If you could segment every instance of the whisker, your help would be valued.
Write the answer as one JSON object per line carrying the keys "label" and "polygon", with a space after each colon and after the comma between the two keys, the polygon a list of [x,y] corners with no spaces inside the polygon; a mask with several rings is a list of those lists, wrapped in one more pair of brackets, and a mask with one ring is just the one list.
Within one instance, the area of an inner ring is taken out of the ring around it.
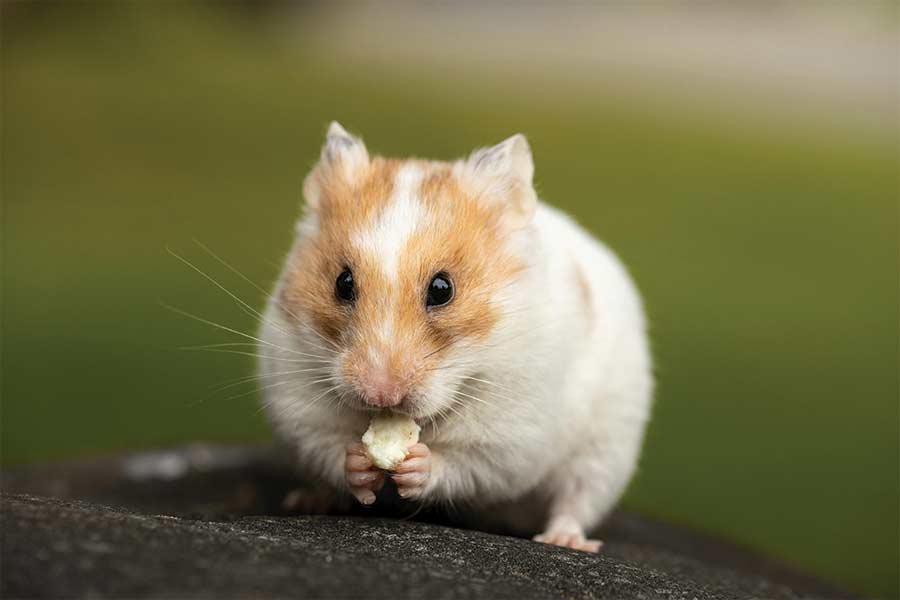
{"label": "whisker", "polygon": [[257,319],[261,323],[269,324],[270,325],[285,335],[289,333],[285,331],[276,324],[265,318],[264,315],[256,310],[236,295],[226,288],[214,278],[206,273],[187,259],[181,256],[167,247],[166,249],[168,253],[192,269],[206,279],[212,283],[235,301],[246,311]]}
{"label": "whisker", "polygon": [[316,355],[308,355],[305,353],[285,348],[232,328],[203,318],[168,304],[159,300],[160,305],[169,310],[186,317],[211,326],[257,342],[264,345],[269,346],[287,352],[299,355],[311,356],[314,358],[324,358]]}
{"label": "whisker", "polygon": [[214,259],[229,270],[259,291],[264,294],[269,295],[267,291],[260,286],[226,261],[217,254],[205,244],[196,238],[193,238],[192,241],[205,252]]}
{"label": "whisker", "polygon": [[[207,246],[194,237],[194,243],[214,259],[267,297],[271,297],[278,306],[299,323],[301,323],[302,319],[271,294],[218,255]],[[333,350],[338,351],[342,350],[335,343],[322,335],[312,327],[306,327],[324,341],[331,346]]]}
{"label": "whisker", "polygon": [[[323,381],[312,381],[304,382],[300,385],[295,385],[288,389],[288,394],[293,394],[311,386],[317,385]],[[272,400],[264,400],[261,403],[260,409],[257,412],[270,407],[272,404]],[[332,391],[340,386],[338,385],[326,391]],[[284,383],[294,383],[296,382],[285,381]],[[292,405],[298,405],[296,401]],[[315,400],[311,401],[315,403]]]}
{"label": "whisker", "polygon": [[[324,373],[328,370],[324,368],[312,368],[310,369],[304,369],[267,373],[250,375],[238,378],[234,380],[223,382],[228,385],[222,385],[214,389],[217,391],[245,383],[251,381],[258,380],[270,377],[303,373],[310,372]],[[328,378],[333,380],[333,376]]]}
{"label": "whisker", "polygon": [[242,346],[247,347],[258,347],[258,344],[249,342],[229,342],[225,343],[220,343],[186,346],[180,347],[179,349],[191,350],[198,349],[206,349],[213,348]]}
{"label": "whisker", "polygon": [[423,357],[422,360],[425,360],[437,353],[447,348],[453,344],[456,340],[454,339],[440,346],[436,349]]}
{"label": "whisker", "polygon": [[[288,381],[281,382],[270,384],[224,399],[223,402],[229,400],[254,393],[259,393],[271,388],[277,387],[282,384],[293,383]],[[325,382],[330,380],[330,378],[326,378],[307,382],[302,385],[291,388],[291,394],[309,386]],[[237,382],[214,391],[214,393],[240,384],[245,382]],[[262,409],[267,407],[272,403],[268,402],[262,402],[260,408],[257,412]]]}
{"label": "whisker", "polygon": [[[505,395],[493,390],[486,390],[486,393],[491,395],[500,399],[515,403],[521,402],[521,398],[518,399]],[[471,377],[461,377],[458,381],[462,383],[463,386],[466,385],[467,380],[478,380]],[[509,390],[513,393],[517,393],[513,390]],[[485,381],[486,384],[490,382]]]}
{"label": "whisker", "polygon": [[312,349],[327,353],[334,356],[340,353],[340,350],[335,347],[334,349],[324,346],[320,343],[313,339],[307,337],[303,337],[302,342],[303,346],[310,346]]}
{"label": "whisker", "polygon": [[[259,344],[248,342],[231,342],[227,343],[220,343],[199,345],[183,346],[178,349],[191,350],[199,350],[232,347],[242,347],[259,348]],[[323,362],[332,362],[332,357],[304,353],[277,346],[273,346],[285,351],[315,358],[323,359]]]}
{"label": "whisker", "polygon": [[466,379],[489,385],[493,386],[511,393],[517,393],[517,391],[509,387],[490,381],[472,376],[466,376],[462,379]]}
{"label": "whisker", "polygon": [[319,401],[330,393],[340,388],[342,384],[338,384],[334,386],[327,389],[318,396],[312,400],[306,403],[302,410],[294,415],[293,416],[295,419],[301,416]]}
{"label": "whisker", "polygon": [[437,419],[446,419],[446,416],[445,409],[442,407],[437,410],[436,416],[437,414]]}
{"label": "whisker", "polygon": [[410,520],[417,516],[425,507],[425,503],[420,503],[411,514],[400,518],[401,522],[402,521]]}
{"label": "whisker", "polygon": [[468,394],[459,390],[455,390],[455,392],[454,393],[462,395],[462,396],[479,402],[487,406],[492,406],[488,402],[482,399]]}
{"label": "whisker", "polygon": [[461,419],[464,419],[464,416],[458,411],[456,409],[453,404],[460,403],[458,398],[454,396],[451,403],[446,405],[446,408],[454,414]]}
{"label": "whisker", "polygon": [[[194,237],[193,242],[214,259],[267,297],[271,296],[270,292],[266,290],[249,278],[218,255],[207,246]],[[276,300],[276,304],[296,320],[300,321],[299,317],[280,302]]]}
{"label": "whisker", "polygon": [[310,325],[306,325],[303,330],[307,330],[318,336],[322,340],[328,344],[334,351],[339,352],[341,351],[341,348],[333,341],[327,338],[317,331],[314,327]]}
{"label": "whisker", "polygon": [[424,370],[426,372],[436,371],[448,369],[453,368],[455,368],[459,365],[453,364],[447,364],[449,365],[445,365],[436,367],[432,367]]}
{"label": "whisker", "polygon": [[[192,263],[192,262],[167,248],[167,251],[174,257],[208,280],[234,300],[238,304],[242,311],[251,316],[261,323],[268,324],[286,336],[290,334],[277,324],[268,319],[262,314],[229,290],[217,280]],[[195,239],[196,243],[214,258],[257,288],[265,293],[263,289],[254,283],[219,257],[210,249]],[[320,350],[328,352],[333,352],[327,348],[316,345]],[[287,308],[282,306],[286,311],[296,318]],[[312,331],[324,339],[326,339],[313,329]],[[269,344],[277,348],[277,345],[269,343]],[[294,351],[297,354],[306,354],[302,353]],[[290,351],[288,348],[283,350]]]}
{"label": "whisker", "polygon": [[343,409],[347,407],[346,402],[345,403],[347,393],[346,391],[342,391],[336,398],[338,405],[340,409]]}
{"label": "whisker", "polygon": [[234,395],[224,399],[223,402],[241,397],[260,392],[289,383],[290,382],[285,381],[281,381],[283,382],[278,382],[250,390],[249,391]]}
{"label": "whisker", "polygon": [[200,351],[241,355],[267,359],[283,362],[317,364],[329,365],[333,362],[329,360],[313,360],[306,358],[294,359],[256,353],[235,350],[195,347],[197,348],[185,347],[181,347],[180,350],[191,351]]}
{"label": "whisker", "polygon": [[437,420],[435,418],[433,414],[428,416],[430,417],[429,418],[433,429],[435,433],[435,437],[439,436],[439,429],[437,424]]}

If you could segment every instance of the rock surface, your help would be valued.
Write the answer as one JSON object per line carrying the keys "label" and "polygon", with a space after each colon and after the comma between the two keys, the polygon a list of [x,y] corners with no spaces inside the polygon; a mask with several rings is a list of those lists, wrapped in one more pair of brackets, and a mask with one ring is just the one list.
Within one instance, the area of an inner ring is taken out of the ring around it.
{"label": "rock surface", "polygon": [[[282,469],[260,450],[206,447],[82,462],[4,473],[0,523],[2,534],[2,573],[0,597],[225,597],[520,598],[818,598],[843,596],[840,592],[744,550],[693,533],[625,513],[615,515],[601,533],[607,544],[599,556],[552,547],[525,540],[416,521],[367,516],[272,516],[271,502],[292,486]],[[86,498],[95,502],[47,497]]]}

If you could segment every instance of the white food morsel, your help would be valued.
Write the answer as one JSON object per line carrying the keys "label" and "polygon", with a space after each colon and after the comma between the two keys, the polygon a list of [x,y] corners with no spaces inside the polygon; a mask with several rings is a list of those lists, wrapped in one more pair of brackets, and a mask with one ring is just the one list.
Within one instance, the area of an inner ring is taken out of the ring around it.
{"label": "white food morsel", "polygon": [[416,444],[419,438],[420,428],[411,417],[403,414],[384,411],[372,418],[368,428],[362,437],[362,441],[369,456],[377,467],[387,470],[393,470],[406,458],[409,447]]}

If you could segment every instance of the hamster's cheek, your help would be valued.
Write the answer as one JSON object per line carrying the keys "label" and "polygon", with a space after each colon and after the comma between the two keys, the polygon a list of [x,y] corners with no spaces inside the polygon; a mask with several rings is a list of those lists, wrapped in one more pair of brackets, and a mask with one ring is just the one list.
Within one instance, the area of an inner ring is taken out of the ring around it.
{"label": "hamster's cheek", "polygon": [[452,406],[454,399],[454,394],[464,374],[451,364],[443,363],[431,371],[427,380],[423,382],[416,403],[416,416],[427,417],[435,416],[442,411],[446,412],[448,406]]}

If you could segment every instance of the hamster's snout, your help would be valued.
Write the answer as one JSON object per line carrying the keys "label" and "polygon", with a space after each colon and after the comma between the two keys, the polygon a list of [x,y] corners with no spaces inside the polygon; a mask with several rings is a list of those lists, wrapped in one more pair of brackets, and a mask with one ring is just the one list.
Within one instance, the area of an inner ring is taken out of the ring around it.
{"label": "hamster's snout", "polygon": [[341,369],[343,382],[350,387],[362,408],[391,408],[397,410],[411,409],[420,391],[424,373],[424,367],[416,356],[417,352],[413,344],[404,339],[391,338],[389,343],[374,336],[363,337],[357,344],[346,350],[342,358]]}
{"label": "hamster's snout", "polygon": [[407,386],[384,371],[371,371],[360,377],[359,384],[364,402],[369,405],[380,408],[387,408],[399,405],[407,395]]}

